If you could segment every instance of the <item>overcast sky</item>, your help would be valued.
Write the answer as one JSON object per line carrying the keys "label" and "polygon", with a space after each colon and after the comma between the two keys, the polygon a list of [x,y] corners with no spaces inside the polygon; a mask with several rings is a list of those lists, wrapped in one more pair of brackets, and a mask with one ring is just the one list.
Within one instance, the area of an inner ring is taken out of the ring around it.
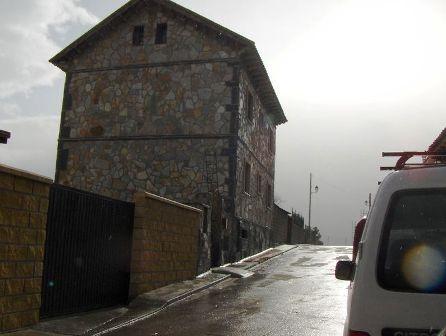
{"label": "overcast sky", "polygon": [[[351,243],[352,222],[360,217],[369,192],[376,193],[378,181],[384,177],[378,166],[389,163],[379,157],[382,150],[425,150],[446,125],[446,2],[442,0],[191,0],[178,0],[181,4],[255,41],[289,121],[278,129],[276,176],[276,196],[281,206],[289,210],[294,209],[308,217],[309,173],[313,172],[315,184],[319,185],[319,193],[313,196],[312,226],[319,226],[325,243],[338,244]],[[7,146],[0,146],[0,162],[52,177],[54,173],[56,146],[64,80],[64,75],[47,60],[99,21],[126,2],[121,0],[0,0],[0,129],[12,131],[12,138]]]}

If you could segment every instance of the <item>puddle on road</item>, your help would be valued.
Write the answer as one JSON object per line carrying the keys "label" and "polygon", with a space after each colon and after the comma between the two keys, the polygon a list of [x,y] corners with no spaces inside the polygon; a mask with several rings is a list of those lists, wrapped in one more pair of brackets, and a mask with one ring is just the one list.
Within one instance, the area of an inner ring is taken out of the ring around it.
{"label": "puddle on road", "polygon": [[299,265],[302,267],[317,267],[326,266],[329,264],[327,263],[312,263],[314,264]]}
{"label": "puddle on road", "polygon": [[295,276],[287,274],[274,274],[270,276],[269,275],[268,279],[258,284],[257,283],[257,287],[261,287],[262,288],[267,287],[274,284],[278,281],[289,281],[297,279],[302,278],[302,276]]}
{"label": "puddle on road", "polygon": [[336,248],[334,252],[337,253],[350,253],[352,251],[352,247],[344,247],[342,248]]}
{"label": "puddle on road", "polygon": [[291,262],[291,266],[300,266],[304,263],[308,261],[312,260],[312,258],[306,257],[303,257],[299,258],[296,262],[292,263]]}
{"label": "puddle on road", "polygon": [[339,256],[335,258],[333,259],[335,260],[350,260],[349,256],[345,255],[341,255],[343,256]]}
{"label": "puddle on road", "polygon": [[328,247],[326,248],[318,248],[311,250],[314,252],[323,252],[332,250]]}
{"label": "puddle on road", "polygon": [[258,287],[262,288],[267,287],[275,283],[275,281],[273,281],[267,280],[262,282],[258,284],[257,283],[257,287]]}
{"label": "puddle on road", "polygon": [[236,313],[244,316],[253,315],[259,313],[261,309],[262,303],[263,302],[259,299],[254,299],[256,298],[252,299],[243,300],[241,305],[239,309],[237,308],[235,309]]}
{"label": "puddle on road", "polygon": [[295,276],[284,274],[273,274],[270,278],[275,280],[284,281],[288,281],[298,278]]}

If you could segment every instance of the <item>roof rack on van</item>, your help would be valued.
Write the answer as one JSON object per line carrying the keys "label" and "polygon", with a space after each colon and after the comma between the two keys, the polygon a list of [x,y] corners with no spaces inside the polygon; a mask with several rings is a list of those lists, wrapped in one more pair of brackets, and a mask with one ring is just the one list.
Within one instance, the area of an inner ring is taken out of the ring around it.
{"label": "roof rack on van", "polygon": [[[380,171],[398,170],[414,168],[425,168],[435,166],[446,166],[445,160],[438,160],[442,158],[446,158],[446,154],[445,153],[426,151],[422,152],[412,151],[407,151],[403,152],[383,152],[382,155],[384,157],[400,157],[394,167],[380,167]],[[424,159],[422,163],[407,163],[408,160],[416,156],[420,156]]]}

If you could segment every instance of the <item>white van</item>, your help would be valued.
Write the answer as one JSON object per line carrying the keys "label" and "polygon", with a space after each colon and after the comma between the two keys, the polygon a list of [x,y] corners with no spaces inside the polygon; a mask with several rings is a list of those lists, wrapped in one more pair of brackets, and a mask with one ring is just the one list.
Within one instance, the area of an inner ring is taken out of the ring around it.
{"label": "white van", "polygon": [[403,169],[392,173],[384,180],[379,189],[373,206],[368,216],[359,247],[357,258],[353,261],[342,261],[337,264],[336,275],[338,279],[351,281],[349,288],[348,311],[344,332],[344,336],[427,336],[438,335],[439,331],[446,326],[446,165],[425,168]]}

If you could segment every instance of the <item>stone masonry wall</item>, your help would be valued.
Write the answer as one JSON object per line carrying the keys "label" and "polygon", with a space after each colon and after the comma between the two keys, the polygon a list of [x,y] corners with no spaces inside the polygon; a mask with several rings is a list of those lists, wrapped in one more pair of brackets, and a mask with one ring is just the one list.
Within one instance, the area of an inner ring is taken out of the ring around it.
{"label": "stone masonry wall", "polygon": [[291,222],[290,214],[286,211],[275,204],[274,203],[273,216],[273,222],[271,236],[271,244],[274,246],[284,244],[286,244],[291,241],[291,237],[289,237],[289,233],[291,235],[288,228]]}
{"label": "stone masonry wall", "polygon": [[[268,145],[268,130],[271,129],[275,137],[275,127],[267,115],[245,71],[241,71],[240,76],[240,86],[239,135],[240,139],[237,148],[237,179],[236,194],[237,200],[236,215],[249,221],[265,227],[271,227],[272,221],[272,208],[273,200],[270,201],[271,206],[268,206],[267,193],[267,185],[271,185],[271,198],[274,194],[274,180],[275,146],[271,152]],[[244,193],[244,178],[243,173],[245,163],[249,163],[251,167],[250,194]],[[247,92],[252,93],[254,106],[252,121],[248,119],[247,106]],[[260,188],[258,188],[258,174],[261,179]]]}
{"label": "stone masonry wall", "polygon": [[68,87],[71,103],[66,110],[63,127],[68,128],[67,135],[72,138],[85,137],[180,135],[213,134],[228,134],[231,114],[226,109],[226,105],[231,104],[231,89],[225,83],[233,79],[233,67],[225,63],[206,63],[204,64],[187,64],[164,67],[154,67],[138,69],[127,69],[81,73],[76,73],[71,76]]}
{"label": "stone masonry wall", "polygon": [[[262,104],[259,97],[246,72],[243,69],[240,73],[240,114],[239,137],[256,156],[268,172],[274,176],[275,168],[275,146],[276,128],[273,122],[267,113],[267,111]],[[247,109],[248,107],[247,96],[248,91],[253,95],[253,117],[251,121],[248,117]],[[269,148],[269,131],[272,131],[273,139],[273,147],[271,151]]]}
{"label": "stone masonry wall", "polygon": [[290,243],[293,244],[301,244],[306,242],[305,232],[303,227],[300,226],[295,223],[293,223],[291,227],[291,238]]}
{"label": "stone masonry wall", "polygon": [[228,190],[227,182],[229,161],[228,156],[223,155],[228,147],[228,140],[222,139],[188,139],[164,140],[158,140],[79,142],[68,142],[64,144],[64,149],[68,150],[68,164],[66,170],[59,170],[59,183],[76,188],[127,201],[132,201],[134,193],[138,191],[148,191],[179,201],[188,203],[209,201],[203,198],[209,197],[209,185],[206,179],[206,153],[217,153],[217,176],[222,192],[227,194]]}
{"label": "stone masonry wall", "polygon": [[132,253],[130,289],[130,297],[133,298],[142,293],[176,282],[193,279],[197,275],[198,257],[198,237],[200,224],[202,220],[202,211],[195,208],[171,201],[152,194],[138,192],[135,196],[135,216]]}
{"label": "stone masonry wall", "polygon": [[[191,60],[216,59],[234,57],[238,55],[240,47],[222,36],[199,26],[194,22],[180,15],[168,11],[149,2],[143,2],[138,9],[133,11],[117,24],[106,32],[98,35],[94,44],[87,47],[82,54],[76,56],[63,67],[67,70],[73,70],[109,67],[137,64],[142,64]],[[167,43],[155,45],[155,32],[157,23],[167,23]],[[142,46],[132,46],[133,26],[144,25],[144,41]]]}
{"label": "stone masonry wall", "polygon": [[[268,206],[267,197],[267,185],[270,184],[273,194],[274,183],[274,179],[259,161],[256,155],[250,151],[243,145],[239,143],[237,154],[237,166],[236,205],[236,216],[261,226],[271,228],[273,215],[272,208],[273,201],[271,201],[271,206]],[[244,167],[245,163],[249,163],[251,167],[250,188],[250,192],[246,193],[244,190]],[[260,173],[261,178],[260,189],[258,187],[257,178]]]}
{"label": "stone masonry wall", "polygon": [[52,181],[45,178],[4,166],[0,165],[0,332],[22,328],[37,323],[39,319],[39,310],[41,302],[41,289],[44,249],[46,230],[46,219],[48,206],[49,188]]}

